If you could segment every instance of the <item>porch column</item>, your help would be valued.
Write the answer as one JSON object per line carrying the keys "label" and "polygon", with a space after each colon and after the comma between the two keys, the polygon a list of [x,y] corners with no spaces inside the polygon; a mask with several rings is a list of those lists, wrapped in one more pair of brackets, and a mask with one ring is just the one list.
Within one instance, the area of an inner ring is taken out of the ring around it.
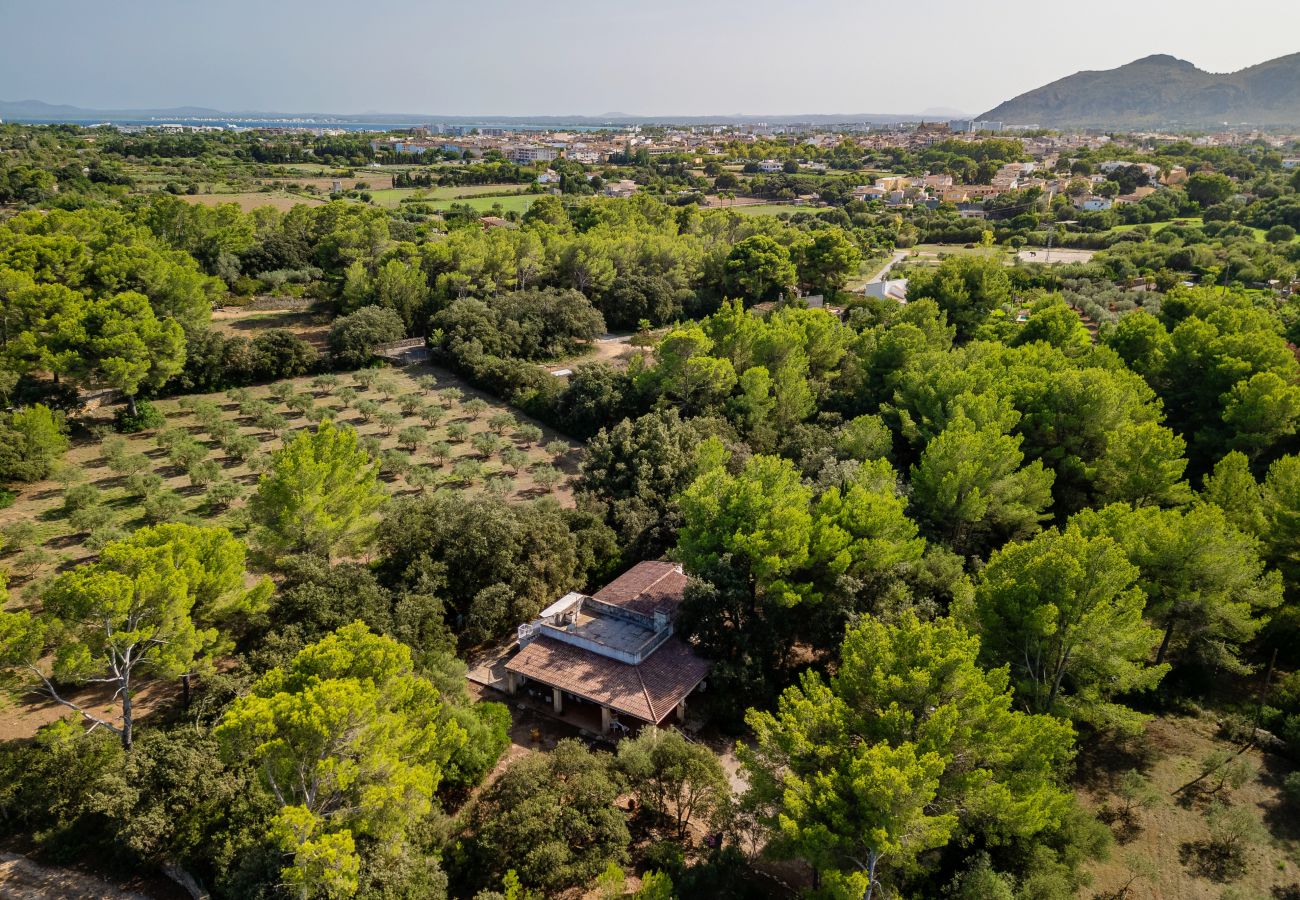
{"label": "porch column", "polygon": [[686,720],[686,715],[687,707],[686,700],[684,697],[676,707],[676,711],[679,724],[684,725]]}
{"label": "porch column", "polygon": [[612,723],[612,716],[610,708],[602,705],[601,708],[601,728],[602,734],[609,734]]}
{"label": "porch column", "polygon": [[508,670],[506,673],[506,685],[507,693],[511,695],[516,695],[518,684],[516,673]]}
{"label": "porch column", "polygon": [[556,714],[561,714],[563,711],[563,702],[562,693],[559,688],[553,687],[552,691],[553,709]]}

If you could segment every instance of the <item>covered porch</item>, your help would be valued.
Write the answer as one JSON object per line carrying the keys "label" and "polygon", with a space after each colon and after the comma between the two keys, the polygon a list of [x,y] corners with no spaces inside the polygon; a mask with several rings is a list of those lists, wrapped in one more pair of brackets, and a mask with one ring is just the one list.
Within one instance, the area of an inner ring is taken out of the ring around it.
{"label": "covered porch", "polygon": [[505,691],[510,695],[526,697],[531,704],[549,704],[551,713],[568,721],[572,716],[589,723],[595,733],[615,737],[636,733],[644,724],[660,725],[686,722],[688,696],[703,684],[709,665],[676,639],[669,640],[641,665],[631,665],[570,645],[543,639],[531,642],[506,663]]}

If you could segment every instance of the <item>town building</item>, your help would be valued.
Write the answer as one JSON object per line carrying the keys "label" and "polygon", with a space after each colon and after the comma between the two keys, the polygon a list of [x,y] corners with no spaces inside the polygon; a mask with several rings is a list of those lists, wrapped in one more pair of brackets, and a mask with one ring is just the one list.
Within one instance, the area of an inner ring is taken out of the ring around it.
{"label": "town building", "polygon": [[627,179],[606,184],[603,192],[606,196],[618,198],[627,198],[636,193],[638,186],[634,180]]}
{"label": "town building", "polygon": [[524,165],[540,162],[551,162],[559,158],[559,152],[555,148],[523,145],[525,146],[514,146],[505,148],[504,154],[509,161],[517,164]]}
{"label": "town building", "polygon": [[627,731],[619,716],[638,724],[660,725],[670,719],[683,723],[688,695],[702,688],[711,666],[673,632],[687,580],[680,567],[664,561],[641,562],[593,595],[571,592],[545,609],[536,620],[518,626],[518,652],[506,661],[506,690],[512,694],[541,687],[547,692],[555,714],[563,714],[567,704],[599,707],[602,733]]}

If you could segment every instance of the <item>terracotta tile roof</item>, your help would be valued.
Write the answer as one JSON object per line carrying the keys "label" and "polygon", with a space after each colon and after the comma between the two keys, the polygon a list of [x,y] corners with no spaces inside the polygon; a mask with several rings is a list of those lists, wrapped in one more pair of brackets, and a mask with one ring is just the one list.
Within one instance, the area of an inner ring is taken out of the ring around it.
{"label": "terracotta tile roof", "polygon": [[641,664],[634,666],[561,642],[539,636],[506,663],[506,669],[649,723],[660,723],[704,678],[711,667],[707,661],[695,655],[685,643],[674,637],[669,639]]}
{"label": "terracotta tile roof", "polygon": [[595,599],[646,615],[652,615],[657,611],[662,611],[674,618],[682,600],[687,578],[672,563],[661,561],[642,561],[593,595]]}

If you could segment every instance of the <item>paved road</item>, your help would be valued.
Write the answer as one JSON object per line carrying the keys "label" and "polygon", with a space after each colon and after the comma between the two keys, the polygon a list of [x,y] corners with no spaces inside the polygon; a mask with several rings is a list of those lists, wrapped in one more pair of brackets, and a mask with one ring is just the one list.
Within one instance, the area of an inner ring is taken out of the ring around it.
{"label": "paved road", "polygon": [[908,257],[910,251],[904,250],[897,250],[892,255],[890,261],[883,266],[875,275],[867,280],[866,284],[878,283],[884,281],[893,267]]}

